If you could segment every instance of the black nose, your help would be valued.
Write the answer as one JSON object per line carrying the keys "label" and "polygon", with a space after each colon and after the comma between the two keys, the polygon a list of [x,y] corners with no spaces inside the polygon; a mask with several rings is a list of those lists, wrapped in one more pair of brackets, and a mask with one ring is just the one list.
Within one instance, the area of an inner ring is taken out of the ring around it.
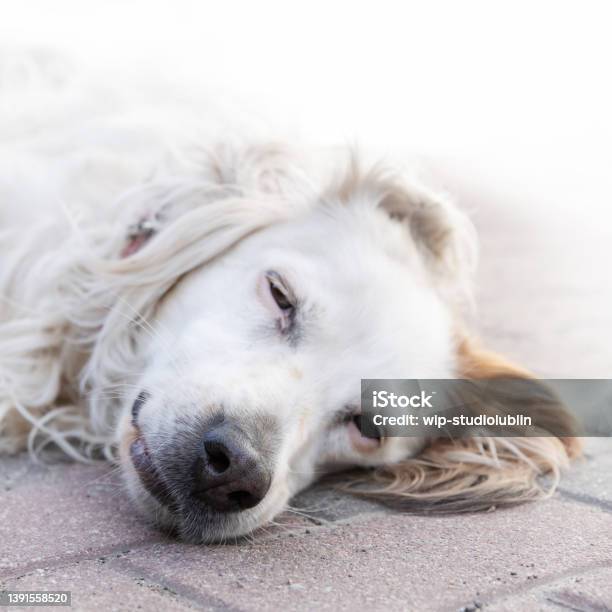
{"label": "black nose", "polygon": [[271,473],[250,441],[238,427],[222,424],[204,434],[201,451],[194,468],[194,481],[193,496],[199,500],[219,511],[226,512],[243,510],[254,507],[264,498],[270,487]]}

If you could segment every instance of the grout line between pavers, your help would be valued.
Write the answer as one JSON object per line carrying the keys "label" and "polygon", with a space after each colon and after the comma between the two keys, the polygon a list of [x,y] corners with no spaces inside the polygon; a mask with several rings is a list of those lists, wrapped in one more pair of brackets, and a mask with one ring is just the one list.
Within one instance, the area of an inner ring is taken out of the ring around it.
{"label": "grout line between pavers", "polygon": [[595,612],[595,610],[585,610],[582,606],[581,608],[577,608],[567,603],[551,597],[546,597],[546,601],[551,603],[556,606],[565,610],[569,610],[571,612]]}
{"label": "grout line between pavers", "polygon": [[612,501],[603,500],[587,494],[573,492],[560,487],[559,486],[558,493],[563,497],[587,505],[596,507],[606,512],[612,513]]}
{"label": "grout line between pavers", "polygon": [[143,578],[150,582],[154,585],[168,591],[201,610],[222,610],[225,612],[243,612],[243,609],[230,604],[220,598],[205,591],[200,591],[178,580],[169,579],[133,560],[126,558],[119,558],[110,562],[111,567],[119,569],[131,578]]}
{"label": "grout line between pavers", "polygon": [[[473,597],[472,600],[477,600],[484,606],[501,603],[517,595],[527,594],[531,592],[553,584],[564,579],[572,577],[578,577],[600,569],[612,568],[612,559],[585,566],[581,566],[573,568],[535,580],[530,583],[524,582],[520,585],[515,586],[495,591],[490,591],[490,595],[486,595],[482,593]],[[462,601],[452,609],[461,609],[466,605],[465,600]]]}
{"label": "grout line between pavers", "polygon": [[[97,549],[91,552],[79,552],[72,554],[55,557],[48,557],[35,562],[28,562],[9,568],[0,568],[0,580],[16,578],[27,575],[38,570],[52,570],[70,566],[81,562],[94,561],[102,557],[111,556],[123,553],[127,554],[134,550],[139,550],[157,544],[168,542],[175,543],[179,540],[170,540],[166,537],[160,536],[143,541],[128,542],[119,546]],[[366,520],[380,513],[374,511],[361,513],[344,519],[339,519],[335,521],[316,519],[319,524],[313,522],[307,525],[290,528],[280,533],[260,534],[257,538],[262,541],[267,541],[282,537],[298,537],[309,535],[311,531],[329,531],[339,527],[345,527]]]}
{"label": "grout line between pavers", "polygon": [[35,562],[31,562],[12,568],[0,569],[0,580],[18,578],[32,573],[38,570],[53,570],[71,566],[81,562],[94,561],[100,557],[104,557],[121,554],[128,554],[132,551],[141,549],[156,544],[167,542],[167,538],[160,537],[144,541],[127,542],[119,547],[115,546],[107,548],[98,549],[91,553],[85,553],[81,552],[69,555],[57,557],[51,557]]}

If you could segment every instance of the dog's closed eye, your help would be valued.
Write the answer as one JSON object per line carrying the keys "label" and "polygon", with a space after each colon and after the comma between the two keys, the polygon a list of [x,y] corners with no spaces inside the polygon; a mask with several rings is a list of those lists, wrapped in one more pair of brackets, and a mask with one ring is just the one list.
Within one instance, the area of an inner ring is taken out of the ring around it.
{"label": "dog's closed eye", "polygon": [[355,426],[361,433],[364,437],[375,440],[380,441],[382,437],[381,433],[378,429],[374,429],[371,431],[364,431],[364,428],[362,424],[362,416],[359,414],[357,414],[352,417],[352,422]]}
{"label": "dog's closed eye", "polygon": [[376,428],[370,426],[365,428],[362,421],[362,416],[354,406],[348,405],[340,411],[334,420],[333,426],[338,427],[345,428],[350,442],[353,447],[357,452],[364,453],[371,452],[381,447],[384,441],[382,432]]}
{"label": "dog's closed eye", "polygon": [[276,309],[279,320],[280,328],[281,332],[286,332],[292,326],[294,319],[297,306],[297,301],[292,289],[279,273],[272,271],[268,271],[265,276],[268,286],[268,290]]}
{"label": "dog's closed eye", "polygon": [[270,292],[274,300],[281,311],[285,312],[294,308],[294,300],[291,299],[289,290],[282,278],[275,272],[271,271],[266,274],[269,285]]}
{"label": "dog's closed eye", "polygon": [[354,414],[348,422],[348,433],[352,446],[359,452],[371,452],[379,448],[382,443],[382,433],[376,429],[365,429],[362,422],[362,418],[360,414]]}

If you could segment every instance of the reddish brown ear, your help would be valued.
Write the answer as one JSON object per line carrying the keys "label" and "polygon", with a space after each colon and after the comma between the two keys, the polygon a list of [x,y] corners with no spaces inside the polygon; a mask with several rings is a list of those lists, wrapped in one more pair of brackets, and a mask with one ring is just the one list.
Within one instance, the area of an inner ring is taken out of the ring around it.
{"label": "reddish brown ear", "polygon": [[[390,505],[406,511],[449,512],[474,511],[515,504],[548,496],[554,492],[562,469],[581,452],[580,438],[548,435],[540,437],[478,437],[458,439],[440,438],[430,440],[419,457],[377,469],[369,474],[369,479],[357,480],[351,488],[360,494],[375,497]],[[472,379],[517,379],[533,381],[534,385],[540,385],[526,370],[483,348],[473,339],[462,337],[458,344],[458,377]],[[539,423],[545,431],[556,431],[547,427],[549,423],[563,423],[563,431],[572,431],[572,418],[559,403],[548,403],[544,406],[531,407],[538,415]],[[487,411],[486,401],[477,406],[479,411]],[[547,482],[542,479],[543,475],[549,475]],[[501,406],[495,405],[495,411],[499,412]]]}
{"label": "reddish brown ear", "polygon": [[458,367],[457,375],[459,378],[474,379],[479,379],[509,376],[510,377],[516,376],[529,378],[531,376],[527,370],[513,363],[504,357],[496,353],[483,348],[477,340],[463,335],[458,341],[457,352],[457,361]]}
{"label": "reddish brown ear", "polygon": [[[459,340],[457,349],[458,361],[458,378],[472,379],[476,380],[485,379],[521,379],[532,382],[534,392],[539,388],[546,391],[548,397],[553,398],[552,394],[525,369],[513,363],[501,355],[483,348],[476,339],[464,336]],[[578,431],[578,424],[563,404],[558,401],[549,402],[539,405],[535,402],[529,403],[530,414],[535,418],[534,424],[547,431],[564,433],[559,438],[564,445],[569,458],[575,458],[581,453],[581,439],[575,435]],[[525,398],[525,403],[529,402],[529,398]],[[482,407],[486,412],[486,406]]]}

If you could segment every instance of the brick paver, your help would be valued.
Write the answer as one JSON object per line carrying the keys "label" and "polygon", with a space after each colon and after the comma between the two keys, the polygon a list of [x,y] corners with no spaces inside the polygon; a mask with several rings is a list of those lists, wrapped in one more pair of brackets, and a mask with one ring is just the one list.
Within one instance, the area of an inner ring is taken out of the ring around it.
{"label": "brick paver", "polygon": [[[12,523],[3,520],[0,538],[10,544],[0,579],[1,588],[28,589],[71,589],[76,609],[134,609],[136,602],[148,610],[161,604],[167,609],[243,609],[350,610],[361,604],[376,610],[452,610],[477,605],[503,610],[529,604],[556,605],[547,599],[563,601],[606,602],[612,593],[606,581],[612,567],[612,512],[589,502],[572,500],[561,494],[550,500],[491,513],[443,517],[405,516],[369,507],[364,513],[362,502],[342,499],[347,514],[313,522],[287,515],[285,527],[262,533],[251,542],[224,546],[195,546],[162,539],[131,521],[130,515],[109,513],[107,506],[112,497],[94,496],[67,515],[73,538],[82,545],[65,546],[66,529],[60,529],[62,521],[32,523],[28,517]],[[339,494],[321,489],[307,496],[312,508],[332,507]],[[72,482],[86,483],[92,476],[91,467],[71,466]],[[22,512],[23,505],[11,498],[3,508],[6,517]],[[66,509],[63,501],[46,498],[47,507]],[[33,556],[37,539],[44,543],[43,549]],[[54,536],[57,540],[57,550],[50,554]],[[60,485],[57,496],[66,492]],[[111,532],[113,538],[99,536]],[[588,461],[596,465],[596,456]]]}
{"label": "brick paver", "polygon": [[63,464],[48,467],[32,465],[25,459],[0,459],[0,572],[17,568],[43,568],[68,559],[77,560],[95,552],[118,550],[161,537],[138,518],[121,488],[119,479],[112,475],[112,469],[105,465],[91,466]]}

